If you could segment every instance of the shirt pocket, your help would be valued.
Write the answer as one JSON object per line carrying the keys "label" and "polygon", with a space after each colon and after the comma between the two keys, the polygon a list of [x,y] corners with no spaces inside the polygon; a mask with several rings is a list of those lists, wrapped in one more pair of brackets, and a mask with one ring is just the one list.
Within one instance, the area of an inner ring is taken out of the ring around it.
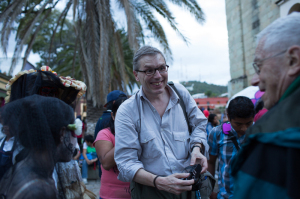
{"label": "shirt pocket", "polygon": [[178,160],[183,159],[187,159],[189,154],[189,142],[190,138],[188,133],[184,132],[179,132],[173,131],[173,138],[174,142],[171,144],[172,150],[175,156]]}
{"label": "shirt pocket", "polygon": [[152,159],[158,157],[159,153],[159,149],[158,144],[157,137],[153,131],[146,131],[148,132],[143,132],[140,136],[140,141],[142,149],[142,155],[144,158],[148,158]]}

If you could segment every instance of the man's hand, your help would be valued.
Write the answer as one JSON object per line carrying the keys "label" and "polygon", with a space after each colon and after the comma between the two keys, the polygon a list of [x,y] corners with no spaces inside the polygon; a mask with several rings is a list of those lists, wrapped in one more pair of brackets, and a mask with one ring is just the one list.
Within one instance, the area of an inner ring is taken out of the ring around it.
{"label": "man's hand", "polygon": [[200,164],[202,167],[201,173],[203,173],[207,171],[208,166],[207,162],[207,158],[205,156],[201,154],[200,149],[199,147],[194,147],[192,152],[191,155],[191,160],[190,165]]}
{"label": "man's hand", "polygon": [[195,183],[193,179],[191,180],[183,180],[179,178],[186,178],[191,174],[187,173],[175,173],[177,174],[173,174],[166,177],[158,177],[155,182],[156,186],[159,190],[161,190],[175,194],[180,195],[182,192],[189,191],[192,189],[192,184],[194,184]]}

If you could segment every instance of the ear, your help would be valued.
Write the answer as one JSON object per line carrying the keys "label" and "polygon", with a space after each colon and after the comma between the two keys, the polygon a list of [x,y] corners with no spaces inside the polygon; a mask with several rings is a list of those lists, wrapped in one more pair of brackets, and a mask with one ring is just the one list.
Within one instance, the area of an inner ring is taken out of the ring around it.
{"label": "ear", "polygon": [[289,76],[296,77],[300,75],[300,46],[293,46],[289,48],[288,53],[288,62],[289,66],[288,73]]}
{"label": "ear", "polygon": [[111,112],[111,116],[114,121],[115,119],[115,118],[113,114],[113,112]]}
{"label": "ear", "polygon": [[133,72],[133,73],[137,82],[139,82],[140,81],[138,77],[138,72],[134,71]]}

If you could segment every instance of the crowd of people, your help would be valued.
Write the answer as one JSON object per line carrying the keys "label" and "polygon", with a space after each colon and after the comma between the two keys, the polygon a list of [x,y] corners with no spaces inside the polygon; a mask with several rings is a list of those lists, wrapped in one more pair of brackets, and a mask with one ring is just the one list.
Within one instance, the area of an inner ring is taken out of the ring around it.
{"label": "crowd of people", "polygon": [[[143,46],[135,53],[133,61],[133,73],[137,82],[141,84],[140,90],[129,98],[124,92],[117,90],[110,92],[107,97],[106,110],[97,122],[94,135],[82,134],[83,123],[74,118],[74,100],[84,94],[86,88],[84,83],[70,78],[59,77],[48,67],[39,70],[20,73],[10,81],[7,87],[9,92],[8,103],[0,110],[2,131],[6,136],[0,140],[0,198],[97,198],[86,187],[89,165],[98,165],[101,179],[100,199],[122,198],[145,199],[161,198],[172,199],[208,198],[215,199],[232,198],[236,199],[279,198],[295,199],[300,197],[297,189],[300,185],[299,177],[300,131],[299,105],[300,89],[300,13],[295,13],[276,20],[258,35],[254,61],[253,65],[256,73],[251,83],[265,93],[255,105],[248,97],[239,96],[231,99],[225,114],[228,121],[222,120],[215,114],[198,108],[196,103],[184,86],[168,81],[168,66],[162,52],[152,46]],[[81,172],[77,160],[81,161]]]}

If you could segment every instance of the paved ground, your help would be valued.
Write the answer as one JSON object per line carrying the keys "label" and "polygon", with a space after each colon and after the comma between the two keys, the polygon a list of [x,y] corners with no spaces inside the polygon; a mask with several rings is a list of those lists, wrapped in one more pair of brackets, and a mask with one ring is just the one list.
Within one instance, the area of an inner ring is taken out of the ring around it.
{"label": "paved ground", "polygon": [[97,195],[97,199],[99,198],[99,192],[101,183],[100,179],[96,180],[88,180],[88,184],[86,184],[87,189],[91,191],[95,194]]}

